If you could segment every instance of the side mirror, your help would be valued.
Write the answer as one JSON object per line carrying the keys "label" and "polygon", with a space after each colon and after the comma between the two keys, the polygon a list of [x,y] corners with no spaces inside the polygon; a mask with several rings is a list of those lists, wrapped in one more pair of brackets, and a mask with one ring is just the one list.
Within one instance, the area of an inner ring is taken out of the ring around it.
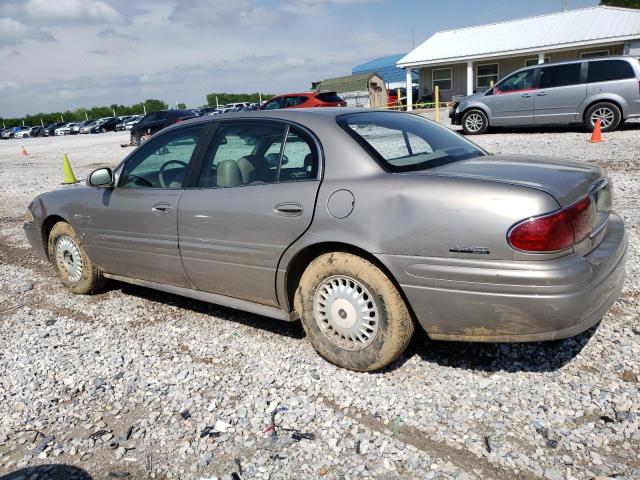
{"label": "side mirror", "polygon": [[93,171],[87,178],[86,182],[88,186],[96,187],[101,188],[112,188],[114,180],[113,175],[113,171],[109,168],[100,168]]}

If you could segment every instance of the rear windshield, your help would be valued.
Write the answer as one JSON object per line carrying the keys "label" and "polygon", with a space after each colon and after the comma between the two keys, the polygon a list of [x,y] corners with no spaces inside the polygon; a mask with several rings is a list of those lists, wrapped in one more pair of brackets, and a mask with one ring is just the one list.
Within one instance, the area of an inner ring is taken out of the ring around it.
{"label": "rear windshield", "polygon": [[318,100],[325,102],[341,102],[344,100],[339,96],[338,96],[336,92],[321,92],[323,93],[318,93],[316,96]]}
{"label": "rear windshield", "polygon": [[413,114],[388,112],[372,112],[340,115],[337,121],[343,128],[369,151],[385,170],[392,172],[407,172],[423,170],[461,160],[487,155],[487,153],[460,135],[446,128]]}

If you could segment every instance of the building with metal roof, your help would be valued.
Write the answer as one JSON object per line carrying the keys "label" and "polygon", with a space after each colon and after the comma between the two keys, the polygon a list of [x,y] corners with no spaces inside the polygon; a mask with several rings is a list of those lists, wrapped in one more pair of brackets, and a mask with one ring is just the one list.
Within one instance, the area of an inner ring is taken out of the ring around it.
{"label": "building with metal roof", "polygon": [[[407,55],[405,54],[397,54],[377,58],[356,66],[352,70],[352,75],[369,72],[375,72],[382,77],[388,88],[404,87],[406,79],[404,70],[395,66],[399,61]],[[418,75],[415,71],[413,74],[413,81],[417,83],[418,79]]]}
{"label": "building with metal roof", "polygon": [[605,6],[597,6],[484,25],[437,32],[398,61],[396,66],[405,69],[406,82],[412,80],[415,70],[419,72],[420,95],[429,95],[437,84],[444,101],[457,96],[483,90],[512,72],[526,66],[555,61],[562,61],[596,56],[630,54],[640,56],[640,10]]}
{"label": "building with metal roof", "polygon": [[346,101],[348,106],[369,107],[378,107],[387,105],[388,96],[386,86],[381,76],[374,72],[365,72],[352,75],[327,79],[314,83],[313,87],[319,91],[336,91]]}

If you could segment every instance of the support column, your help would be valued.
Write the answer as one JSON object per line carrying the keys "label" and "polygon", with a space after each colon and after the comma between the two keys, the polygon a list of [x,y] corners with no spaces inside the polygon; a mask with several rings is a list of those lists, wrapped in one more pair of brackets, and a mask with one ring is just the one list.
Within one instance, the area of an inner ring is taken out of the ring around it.
{"label": "support column", "polygon": [[413,81],[412,76],[412,72],[411,68],[407,67],[406,70],[406,91],[407,107],[407,111],[413,110],[413,104],[412,85]]}
{"label": "support column", "polygon": [[473,93],[473,62],[468,60],[467,65],[467,90],[466,94],[468,95],[472,95]]}
{"label": "support column", "polygon": [[545,56],[544,52],[539,52],[538,57],[538,64],[543,64],[545,60],[544,58]]}

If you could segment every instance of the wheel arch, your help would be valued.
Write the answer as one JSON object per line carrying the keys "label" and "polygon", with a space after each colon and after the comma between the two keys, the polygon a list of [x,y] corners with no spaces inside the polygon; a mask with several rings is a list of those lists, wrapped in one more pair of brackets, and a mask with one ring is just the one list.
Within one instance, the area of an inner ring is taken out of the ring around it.
{"label": "wheel arch", "polygon": [[56,223],[61,222],[69,223],[66,219],[59,215],[53,214],[48,216],[43,220],[41,228],[41,235],[43,246],[43,248],[48,260],[51,261],[51,258],[49,258],[48,243],[49,235],[53,227]]}
{"label": "wheel arch", "polygon": [[288,263],[285,275],[285,288],[286,296],[284,308],[291,312],[294,312],[294,297],[301,278],[308,265],[316,258],[325,253],[332,252],[344,252],[356,255],[369,261],[377,267],[388,277],[400,294],[415,324],[417,324],[413,310],[408,300],[401,287],[388,267],[375,256],[363,248],[348,243],[327,241],[309,245],[300,250]]}
{"label": "wheel arch", "polygon": [[491,121],[491,117],[490,110],[486,105],[478,103],[472,103],[463,110],[460,114],[460,118],[462,119],[462,115],[463,116],[468,112],[472,110],[479,110],[483,112],[487,118],[487,119],[490,125]]}
{"label": "wheel arch", "polygon": [[591,107],[598,103],[605,103],[603,102],[611,103],[618,107],[620,111],[621,116],[621,120],[624,120],[625,116],[625,110],[622,104],[625,101],[622,99],[614,98],[606,96],[608,97],[603,97],[595,99],[591,99],[583,108],[581,118],[583,122],[585,122],[587,113]]}

